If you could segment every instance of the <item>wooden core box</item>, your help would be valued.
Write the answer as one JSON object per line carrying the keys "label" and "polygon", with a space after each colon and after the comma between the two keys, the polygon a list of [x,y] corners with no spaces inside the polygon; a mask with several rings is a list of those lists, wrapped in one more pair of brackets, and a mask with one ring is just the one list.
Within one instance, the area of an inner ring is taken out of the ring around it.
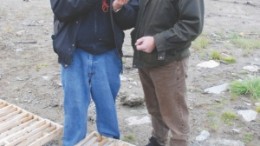
{"label": "wooden core box", "polygon": [[62,132],[62,126],[47,119],[42,118],[34,114],[20,108],[3,100],[0,99],[0,146],[40,146],[60,136]]}
{"label": "wooden core box", "polygon": [[91,133],[90,133],[86,138],[79,142],[76,146],[136,146],[134,145],[117,139],[115,139],[102,136],[95,131]]}

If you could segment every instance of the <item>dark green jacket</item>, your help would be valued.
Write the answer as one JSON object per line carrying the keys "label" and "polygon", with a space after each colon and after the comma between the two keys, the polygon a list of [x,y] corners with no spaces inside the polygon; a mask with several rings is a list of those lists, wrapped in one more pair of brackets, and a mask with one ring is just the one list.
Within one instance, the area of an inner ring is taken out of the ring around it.
{"label": "dark green jacket", "polygon": [[[189,48],[192,42],[202,31],[204,20],[204,0],[140,0],[139,8],[139,12],[135,29],[131,32],[132,40],[132,44],[134,48],[134,53],[133,66],[138,68],[147,67],[154,67],[164,65],[174,60],[179,60],[189,56],[190,55]],[[134,45],[135,41],[142,36],[153,36],[155,40],[156,49],[151,53],[145,53],[141,51],[137,51]]]}

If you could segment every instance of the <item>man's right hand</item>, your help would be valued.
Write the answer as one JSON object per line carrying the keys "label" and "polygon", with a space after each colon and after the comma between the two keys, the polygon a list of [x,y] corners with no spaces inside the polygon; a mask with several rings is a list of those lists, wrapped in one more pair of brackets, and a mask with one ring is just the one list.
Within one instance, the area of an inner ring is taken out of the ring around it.
{"label": "man's right hand", "polygon": [[115,12],[116,12],[120,10],[123,6],[123,5],[127,4],[129,0],[114,0],[113,5],[112,3],[113,9]]}

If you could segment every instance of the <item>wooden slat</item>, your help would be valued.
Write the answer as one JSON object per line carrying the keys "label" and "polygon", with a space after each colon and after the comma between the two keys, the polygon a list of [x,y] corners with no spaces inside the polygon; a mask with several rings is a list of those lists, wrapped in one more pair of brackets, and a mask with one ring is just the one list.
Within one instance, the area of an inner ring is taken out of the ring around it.
{"label": "wooden slat", "polygon": [[[13,135],[17,134],[17,131],[21,131],[27,127],[28,127],[37,121],[35,120],[37,119],[34,119],[27,121],[16,127],[14,127],[14,128],[7,131],[5,131],[5,132],[0,134],[0,139],[11,137]],[[28,118],[30,118],[29,116]]]}
{"label": "wooden slat", "polygon": [[24,141],[31,137],[32,136],[39,133],[40,131],[48,127],[46,126],[48,125],[44,125],[44,124],[42,125],[36,129],[35,130],[33,129],[29,129],[32,130],[25,134],[24,132],[25,136],[21,136],[16,138],[17,139],[12,139],[12,142],[11,143],[7,145],[7,146],[11,145],[9,146],[18,145],[19,143],[19,146],[26,146],[28,145],[24,145],[23,142]]}
{"label": "wooden slat", "polygon": [[12,142],[13,141],[20,137],[24,137],[28,135],[28,133],[29,133],[35,129],[37,129],[37,128],[42,126],[43,124],[44,126],[44,121],[37,121],[37,122],[30,126],[29,126],[22,130],[17,132],[16,133],[15,135],[9,138],[8,137],[8,141]]}
{"label": "wooden slat", "polygon": [[57,128],[53,127],[48,126],[50,125],[45,125],[46,127],[46,128],[41,130],[40,132],[38,127],[37,131],[38,130],[37,132],[36,130],[31,133],[26,138],[21,144],[21,146],[27,146],[32,143],[33,143],[34,139],[39,139],[45,135],[45,134],[49,133]]}
{"label": "wooden slat", "polygon": [[7,121],[6,121],[2,124],[0,124],[0,133],[1,133],[10,129],[13,127],[15,127],[24,122],[28,120],[28,117],[24,117],[21,119],[19,119],[20,117],[16,118],[15,118],[11,120]]}
{"label": "wooden slat", "polygon": [[0,102],[0,108],[2,108],[6,106],[8,105],[2,102]]}
{"label": "wooden slat", "polygon": [[22,109],[17,106],[10,104],[0,99],[0,146],[39,146],[43,145],[57,137],[61,137],[60,136],[62,132],[62,126],[47,119],[44,119],[27,111]]}
{"label": "wooden slat", "polygon": [[17,111],[19,110],[15,111],[14,111],[7,114],[1,117],[0,118],[0,122],[10,119],[16,116],[16,115],[21,113],[21,111]]}
{"label": "wooden slat", "polygon": [[49,133],[50,134],[45,134],[44,136],[39,139],[37,140],[39,141],[35,141],[28,145],[29,146],[37,146],[42,145],[48,142],[48,140],[54,138],[52,137],[56,137],[60,135],[61,135],[62,131],[57,129],[57,126],[56,128],[55,126],[56,129]]}
{"label": "wooden slat", "polygon": [[79,142],[76,146],[135,146],[133,145],[128,143],[120,140],[106,137],[102,136],[101,136],[95,131],[91,133],[86,137],[86,138]]}
{"label": "wooden slat", "polygon": [[94,138],[96,133],[92,132],[94,133],[91,133],[88,137],[84,139],[75,146],[82,146],[83,145],[88,141],[93,138]]}
{"label": "wooden slat", "polygon": [[[12,109],[14,112],[13,106],[9,105],[8,106],[4,106],[4,107],[0,109],[0,117],[1,117],[8,113],[12,111]],[[10,110],[11,110],[11,111],[10,111]]]}

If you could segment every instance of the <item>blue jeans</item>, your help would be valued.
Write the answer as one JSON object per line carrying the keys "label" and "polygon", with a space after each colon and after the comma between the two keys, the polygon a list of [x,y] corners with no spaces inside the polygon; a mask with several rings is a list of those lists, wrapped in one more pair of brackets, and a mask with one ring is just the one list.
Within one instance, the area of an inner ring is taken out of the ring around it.
{"label": "blue jeans", "polygon": [[120,75],[122,68],[122,62],[117,54],[116,49],[112,50],[100,55],[93,55],[86,52],[80,49],[76,49],[74,54],[72,63],[67,67],[62,66],[61,75],[64,93],[64,125],[63,142],[63,146],[73,146],[85,137],[87,132],[87,116],[88,106],[92,97],[96,107],[96,121],[97,129],[100,134],[108,137],[119,138],[120,136],[118,125],[115,101],[117,95],[120,87]]}

